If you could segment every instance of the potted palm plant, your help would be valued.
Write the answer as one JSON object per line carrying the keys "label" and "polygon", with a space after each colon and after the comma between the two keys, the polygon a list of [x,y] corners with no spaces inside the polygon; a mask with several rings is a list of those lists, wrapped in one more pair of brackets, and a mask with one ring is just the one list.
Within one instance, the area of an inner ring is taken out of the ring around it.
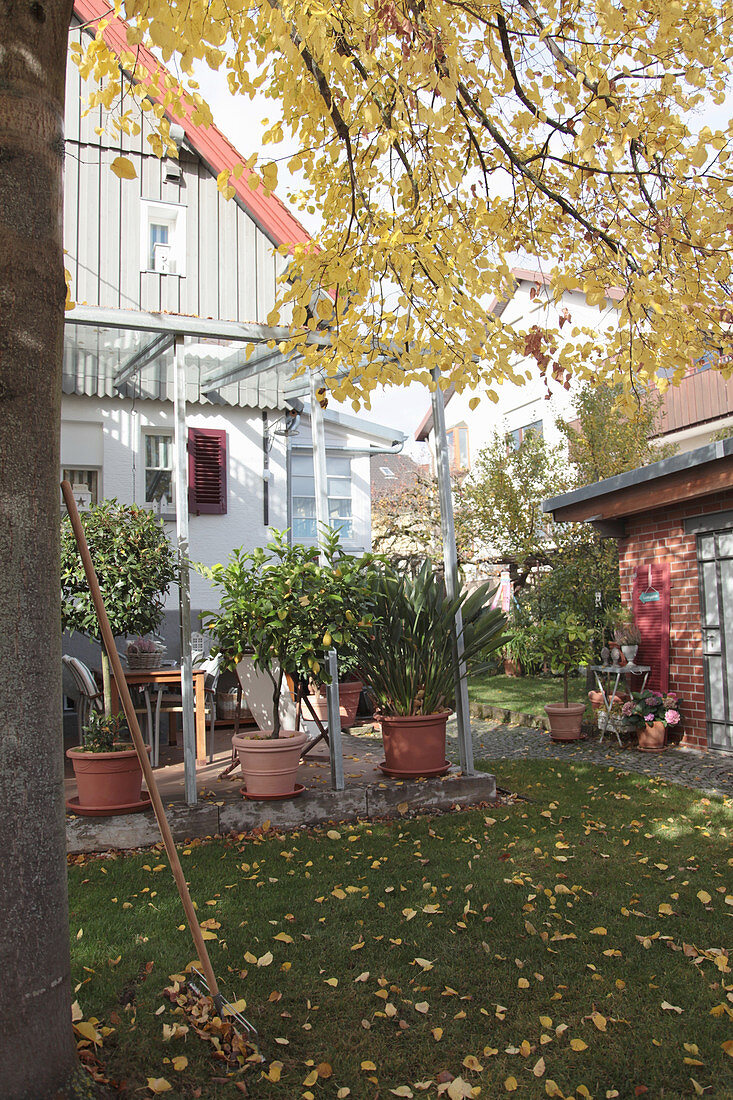
{"label": "potted palm plant", "polygon": [[72,762],[77,788],[77,797],[66,801],[67,808],[76,814],[99,816],[129,813],[144,809],[150,805],[149,796],[141,797],[142,768],[135,748],[132,744],[124,713],[105,714],[95,710],[91,712],[83,731],[83,745],[67,749],[66,755]]}
{"label": "potted palm plant", "polygon": [[445,750],[446,724],[454,705],[455,683],[454,643],[456,611],[462,611],[464,655],[467,668],[503,646],[506,615],[488,605],[494,590],[486,583],[469,594],[465,589],[453,600],[447,596],[444,584],[428,558],[415,575],[399,573],[386,565],[372,574],[376,629],[356,640],[362,672],[376,700],[385,753],[382,771],[395,778],[440,775],[448,769]]}
{"label": "potted palm plant", "polygon": [[300,758],[308,734],[281,728],[279,703],[286,676],[298,681],[308,677],[319,683],[329,682],[323,655],[332,647],[350,647],[355,636],[371,627],[370,594],[366,581],[371,561],[369,556],[359,559],[342,553],[337,532],[324,535],[323,564],[319,561],[319,548],[288,544],[285,533],[276,532],[270,545],[250,552],[235,550],[227,564],[198,568],[220,591],[220,609],[205,619],[204,628],[215,637],[213,653],[222,652],[227,668],[234,668],[248,652],[256,668],[268,676],[272,685],[272,727],[256,734],[235,734],[233,741],[245,779],[245,795],[250,798],[292,797]]}
{"label": "potted palm plant", "polygon": [[563,678],[563,704],[548,704],[544,708],[549,720],[551,739],[555,741],[580,740],[585,703],[570,704],[568,685],[570,672],[582,665],[589,663],[592,658],[592,646],[594,630],[571,613],[564,613],[554,620],[545,620],[537,627],[537,647],[555,674],[561,674]]}

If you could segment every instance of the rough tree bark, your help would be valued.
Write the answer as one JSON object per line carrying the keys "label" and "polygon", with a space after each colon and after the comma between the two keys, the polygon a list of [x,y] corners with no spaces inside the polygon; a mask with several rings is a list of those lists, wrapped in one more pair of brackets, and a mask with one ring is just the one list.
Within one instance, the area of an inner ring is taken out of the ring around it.
{"label": "rough tree bark", "polygon": [[56,1093],[75,1066],[75,1051],[70,1022],[70,976],[63,798],[59,581],[59,437],[64,299],[62,219],[63,118],[66,47],[72,0],[0,0],[0,669],[0,925],[0,1092],[5,1100],[37,1100]]}

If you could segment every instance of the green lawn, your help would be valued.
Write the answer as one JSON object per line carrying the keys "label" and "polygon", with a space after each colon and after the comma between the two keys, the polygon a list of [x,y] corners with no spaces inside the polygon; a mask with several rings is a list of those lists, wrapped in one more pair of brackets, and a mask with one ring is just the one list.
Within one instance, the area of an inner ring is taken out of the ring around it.
{"label": "green lawn", "polygon": [[[544,704],[563,702],[563,686],[561,677],[545,676],[532,676],[510,677],[503,675],[495,675],[488,672],[470,676],[468,682],[469,698],[474,702],[531,714],[544,715]],[[587,702],[587,689],[585,685],[585,676],[569,679],[569,702]]]}
{"label": "green lawn", "polygon": [[[97,1052],[107,1077],[126,1082],[127,1096],[147,1096],[146,1078],[165,1078],[177,1098],[253,1097],[388,1100],[393,1096],[437,1098],[439,1082],[460,1077],[442,1097],[547,1097],[692,1097],[733,1097],[730,1056],[721,1045],[733,1039],[733,974],[721,948],[732,943],[731,807],[682,788],[577,763],[493,762],[499,782],[525,796],[514,804],[430,818],[202,843],[185,848],[183,862],[202,920],[213,920],[212,961],[225,989],[247,999],[246,1013],[260,1030],[266,1080],[259,1065],[227,1081],[227,1069],[194,1031],[165,1040],[174,1025],[185,1023],[162,993],[193,956],[165,859],[157,851],[88,861],[70,866],[71,930],[74,975],[84,1019],[112,1029]],[[188,1063],[179,1071],[171,1060],[184,1056]]]}

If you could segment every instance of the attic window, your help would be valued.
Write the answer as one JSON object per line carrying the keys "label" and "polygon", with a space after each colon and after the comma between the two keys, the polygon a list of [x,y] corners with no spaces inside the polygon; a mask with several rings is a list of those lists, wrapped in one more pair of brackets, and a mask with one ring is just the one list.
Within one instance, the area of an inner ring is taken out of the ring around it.
{"label": "attic window", "polygon": [[396,473],[388,467],[383,466],[379,468],[383,476],[387,479],[396,479]]}
{"label": "attic window", "polygon": [[186,242],[186,211],[183,205],[148,200],[141,203],[141,254],[140,263],[141,271],[154,272],[163,275],[185,275]]}

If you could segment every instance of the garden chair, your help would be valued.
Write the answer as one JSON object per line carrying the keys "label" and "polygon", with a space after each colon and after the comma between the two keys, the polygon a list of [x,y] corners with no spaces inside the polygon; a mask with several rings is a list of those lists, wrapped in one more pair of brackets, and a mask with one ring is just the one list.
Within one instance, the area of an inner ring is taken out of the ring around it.
{"label": "garden chair", "polygon": [[[206,716],[208,723],[208,755],[209,763],[213,762],[216,713],[216,691],[221,665],[221,654],[194,662],[194,667],[205,671],[204,689],[206,697]],[[160,714],[165,713],[169,715],[169,721],[175,721],[175,715],[183,712],[181,694],[166,692],[163,684],[155,687],[156,695],[153,743],[153,767],[159,764]]]}
{"label": "garden chair", "polygon": [[[104,698],[91,671],[86,664],[77,658],[69,655],[62,655],[62,662],[71,675],[78,692],[78,696],[76,704],[79,740],[79,744],[83,744],[83,728],[88,721],[90,713],[94,710],[102,712],[104,708]],[[152,735],[153,725],[149,693],[144,689],[145,706],[135,706],[135,712],[146,717],[147,738],[152,748]]]}

